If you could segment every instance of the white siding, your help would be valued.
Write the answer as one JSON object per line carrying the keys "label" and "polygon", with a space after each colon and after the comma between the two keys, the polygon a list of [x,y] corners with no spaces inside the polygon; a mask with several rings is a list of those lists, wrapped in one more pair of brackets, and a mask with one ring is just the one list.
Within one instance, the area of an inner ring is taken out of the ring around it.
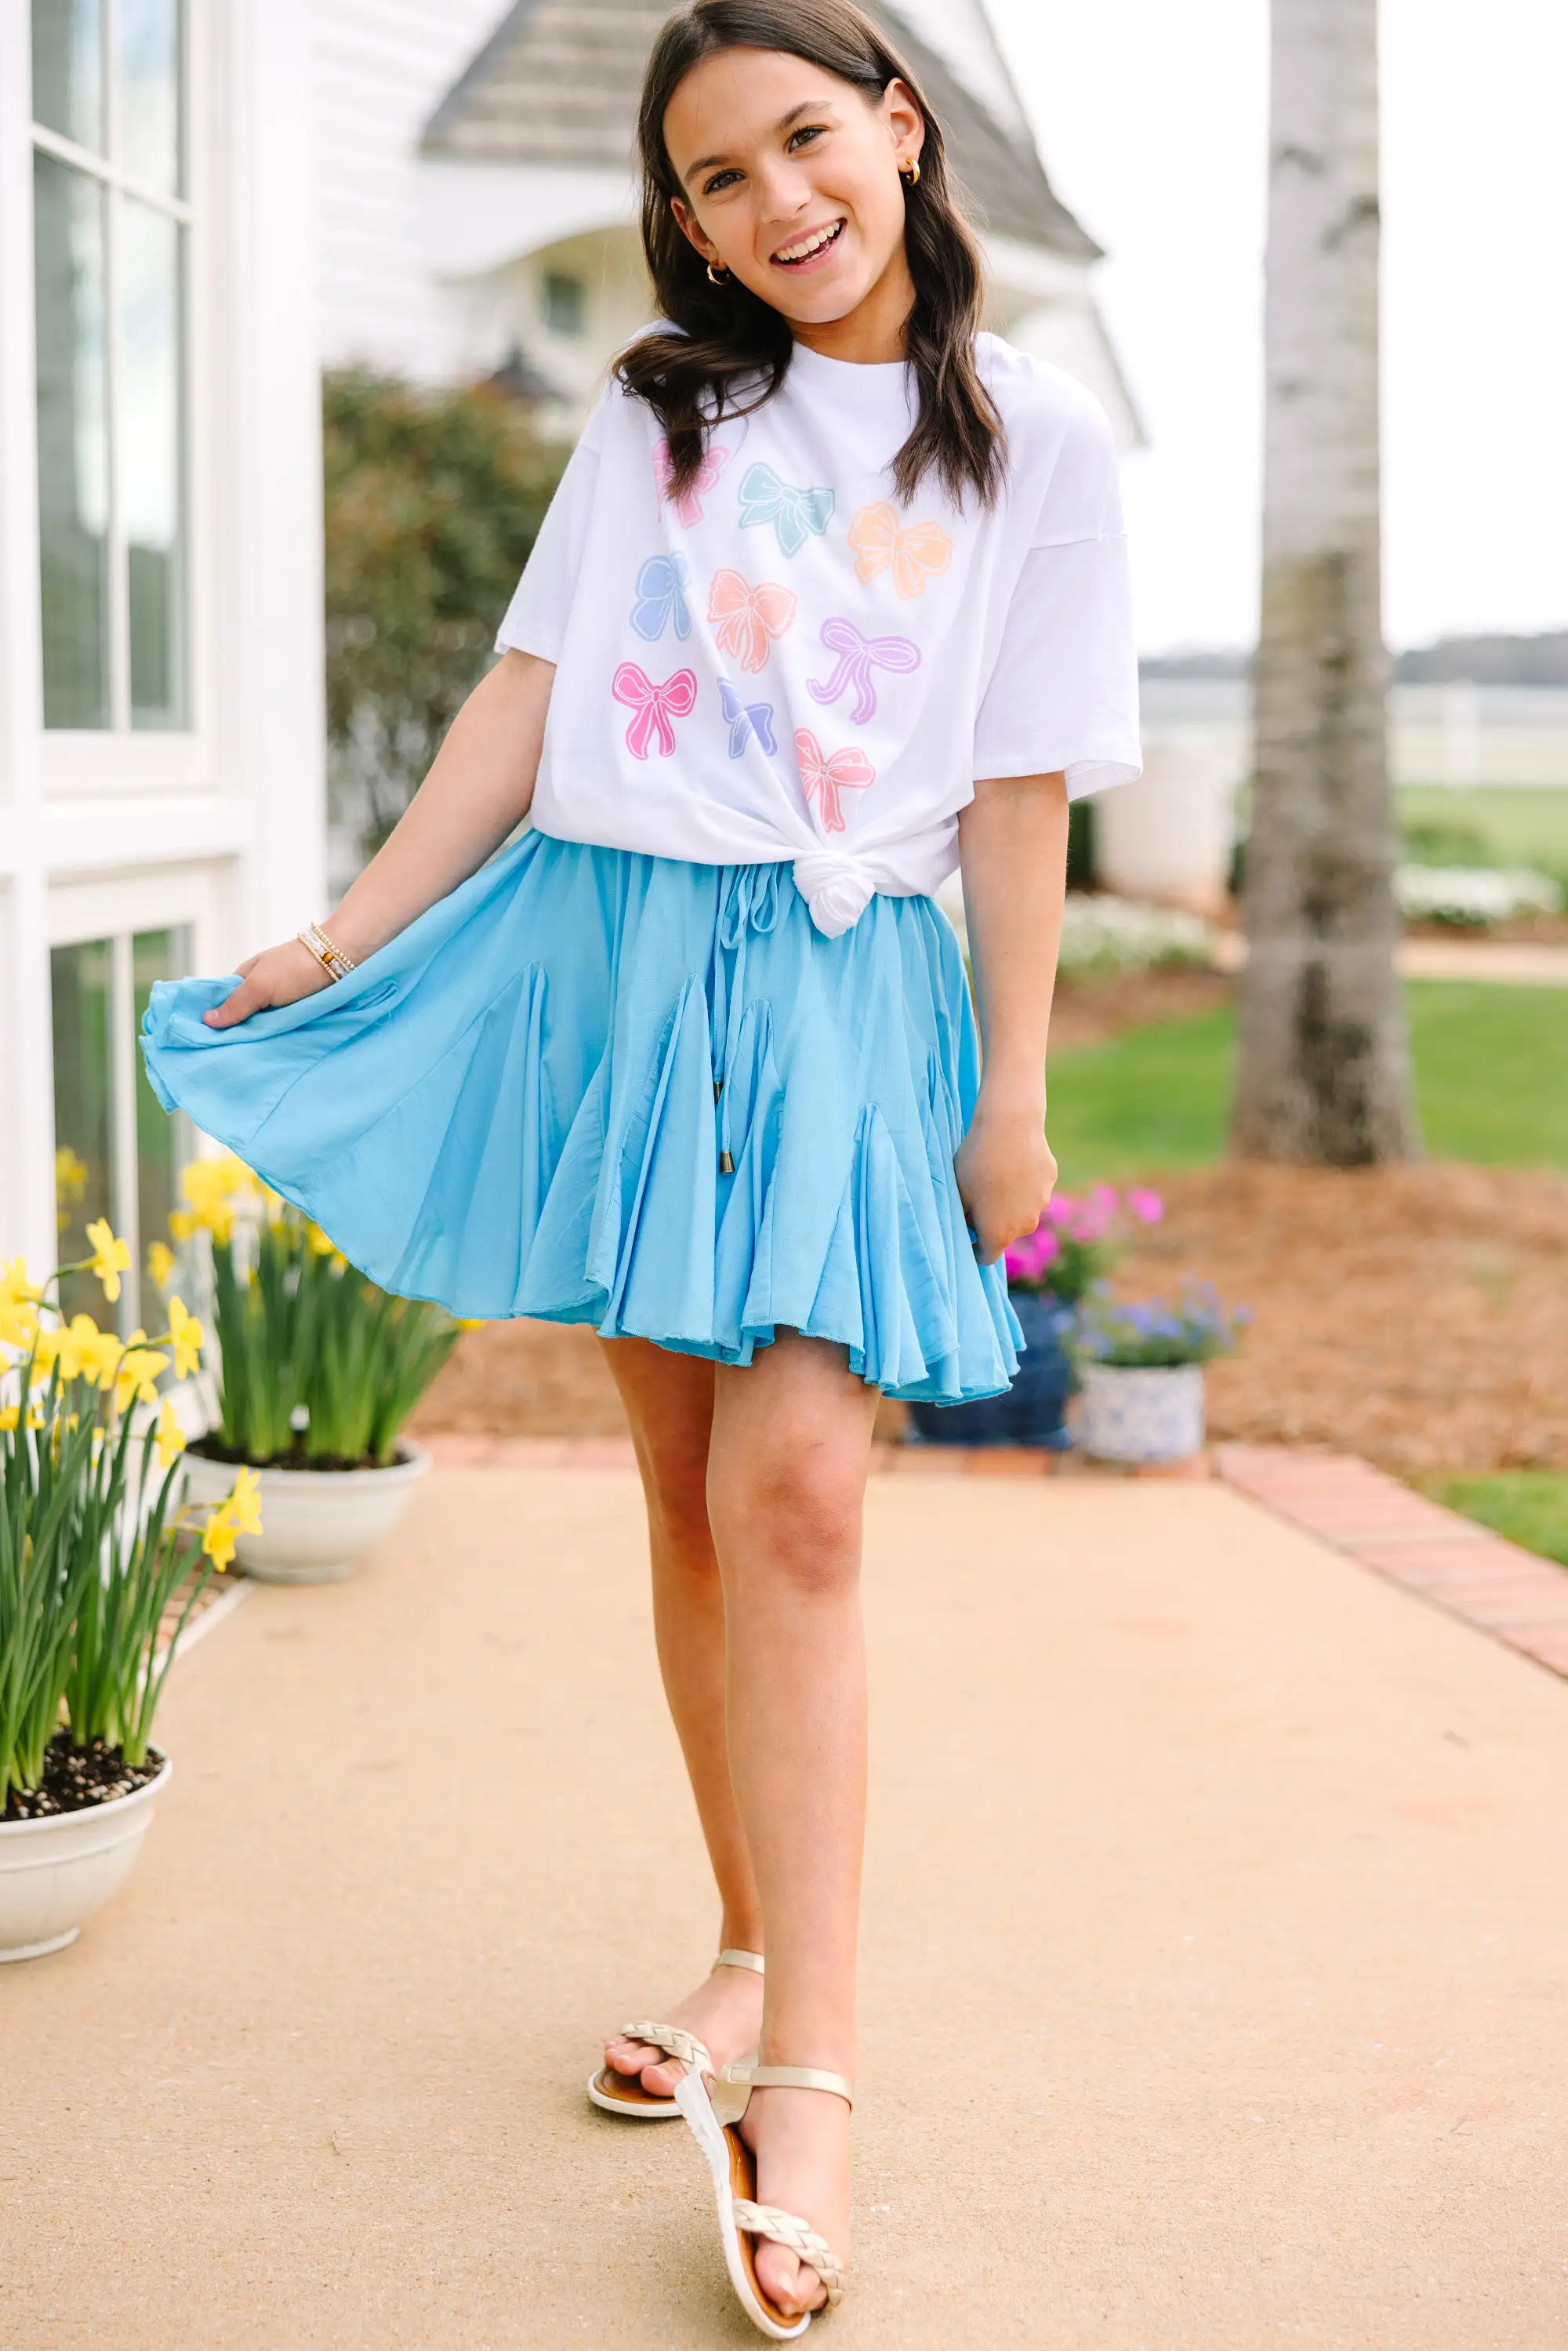
{"label": "white siding", "polygon": [[893,6],[920,39],[944,57],[967,88],[1020,143],[1032,146],[1033,141],[1009,72],[981,0],[893,0]]}
{"label": "white siding", "polygon": [[423,260],[417,146],[431,113],[507,13],[506,0],[312,0],[315,69],[312,97],[318,293],[323,360],[329,366],[361,360],[421,379],[439,381],[494,361],[501,353],[476,347],[486,340],[484,322],[475,325],[471,301],[431,277]]}

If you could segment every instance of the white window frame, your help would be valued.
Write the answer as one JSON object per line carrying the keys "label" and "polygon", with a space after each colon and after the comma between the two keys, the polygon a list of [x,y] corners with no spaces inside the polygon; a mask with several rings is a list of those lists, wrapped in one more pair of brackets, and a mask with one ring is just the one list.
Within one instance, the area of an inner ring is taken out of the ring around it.
{"label": "white window frame", "polygon": [[[124,1283],[120,1320],[126,1331],[138,1320],[142,1266],[150,1236],[141,1235],[135,1143],[137,1088],[146,1082],[133,1027],[132,940],[137,934],[183,926],[190,937],[192,969],[213,969],[221,960],[225,875],[214,865],[152,865],[122,874],[63,881],[49,887],[45,929],[48,950],[105,940],[110,946],[110,1074],[113,1229],[131,1242],[134,1280]],[[188,1130],[187,1157],[215,1148],[192,1124]]]}
{"label": "white window frame", "polygon": [[[32,120],[30,69],[27,105],[31,152],[46,153],[86,175],[109,193],[105,235],[106,402],[110,483],[109,561],[110,725],[100,729],[48,728],[42,725],[42,643],[37,642],[40,782],[47,798],[105,796],[120,799],[211,788],[214,768],[214,650],[209,623],[214,578],[211,419],[204,366],[211,307],[208,229],[214,184],[210,123],[200,96],[209,86],[208,29],[201,0],[184,0],[180,68],[184,193],[174,197],[135,178],[119,163],[118,78],[110,67],[105,71],[105,155],[99,155]],[[182,624],[186,725],[177,729],[133,728],[131,724],[125,548],[114,471],[116,465],[119,201],[128,195],[180,225],[184,235],[182,380],[184,609]],[[103,0],[105,59],[114,58],[118,0]]]}

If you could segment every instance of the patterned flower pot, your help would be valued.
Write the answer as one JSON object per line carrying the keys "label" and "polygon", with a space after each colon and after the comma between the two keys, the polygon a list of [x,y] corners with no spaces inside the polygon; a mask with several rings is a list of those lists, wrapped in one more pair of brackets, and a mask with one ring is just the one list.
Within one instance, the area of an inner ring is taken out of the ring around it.
{"label": "patterned flower pot", "polygon": [[[256,1580],[293,1584],[340,1581],[352,1573],[361,1555],[391,1535],[407,1510],[413,1485],[430,1468],[430,1455],[421,1447],[404,1438],[398,1446],[399,1459],[385,1468],[302,1470],[264,1467],[258,1470],[261,1533],[237,1536],[237,1560],[246,1574]],[[221,1503],[235,1483],[235,1467],[191,1450],[185,1454],[188,1498],[195,1504]]]}
{"label": "patterned flower pot", "polygon": [[1073,1370],[1062,1343],[1073,1322],[1073,1311],[1048,1293],[1014,1290],[1010,1300],[1024,1333],[1026,1347],[1011,1388],[1002,1396],[948,1406],[916,1402],[908,1407],[914,1427],[924,1441],[976,1447],[1025,1446],[1062,1451],[1073,1442],[1064,1422],[1065,1408],[1076,1384]]}
{"label": "patterned flower pot", "polygon": [[1082,1394],[1077,1435],[1083,1453],[1104,1460],[1152,1464],[1187,1458],[1201,1450],[1205,1437],[1204,1368],[1200,1364],[1158,1368],[1086,1364],[1082,1368]]}
{"label": "patterned flower pot", "polygon": [[75,1941],[83,1923],[106,1903],[128,1876],[152,1819],[155,1803],[172,1774],[166,1757],[155,1778],[128,1793],[79,1810],[32,1820],[0,1823],[0,1963],[43,1956]]}

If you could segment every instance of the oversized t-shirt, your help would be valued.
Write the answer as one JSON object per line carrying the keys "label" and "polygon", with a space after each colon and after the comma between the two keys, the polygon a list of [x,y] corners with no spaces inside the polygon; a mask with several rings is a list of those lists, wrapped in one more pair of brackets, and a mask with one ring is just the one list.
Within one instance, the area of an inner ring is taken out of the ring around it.
{"label": "oversized t-shirt", "polygon": [[819,930],[834,936],[852,926],[873,894],[933,892],[957,863],[956,819],[978,779],[1063,771],[1074,798],[1139,775],[1135,653],[1113,444],[1103,410],[1071,377],[984,334],[977,359],[1007,431],[1007,482],[996,505],[950,497],[932,474],[904,506],[889,472],[917,413],[907,365],[843,363],[797,344],[780,391],[754,412],[716,423],[694,486],[674,495],[663,433],[650,407],[613,381],[598,404],[550,507],[497,641],[557,665],[531,817],[547,835],[721,865],[788,859]]}

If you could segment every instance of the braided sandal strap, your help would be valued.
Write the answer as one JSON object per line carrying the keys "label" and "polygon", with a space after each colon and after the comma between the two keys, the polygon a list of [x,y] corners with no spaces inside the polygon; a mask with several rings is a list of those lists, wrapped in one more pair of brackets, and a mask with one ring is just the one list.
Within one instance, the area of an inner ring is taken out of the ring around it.
{"label": "braided sandal strap", "polygon": [[706,2047],[698,2038],[680,2028],[645,2021],[632,2022],[622,2028],[624,2038],[657,2047],[683,2064],[689,2074],[715,2072],[714,2063]]}
{"label": "braided sandal strap", "polygon": [[814,2271],[823,2283],[829,2308],[835,2307],[844,2295],[846,2271],[822,2238],[808,2222],[779,2208],[758,2204],[737,2197],[732,2204],[737,2229],[783,2245]]}

